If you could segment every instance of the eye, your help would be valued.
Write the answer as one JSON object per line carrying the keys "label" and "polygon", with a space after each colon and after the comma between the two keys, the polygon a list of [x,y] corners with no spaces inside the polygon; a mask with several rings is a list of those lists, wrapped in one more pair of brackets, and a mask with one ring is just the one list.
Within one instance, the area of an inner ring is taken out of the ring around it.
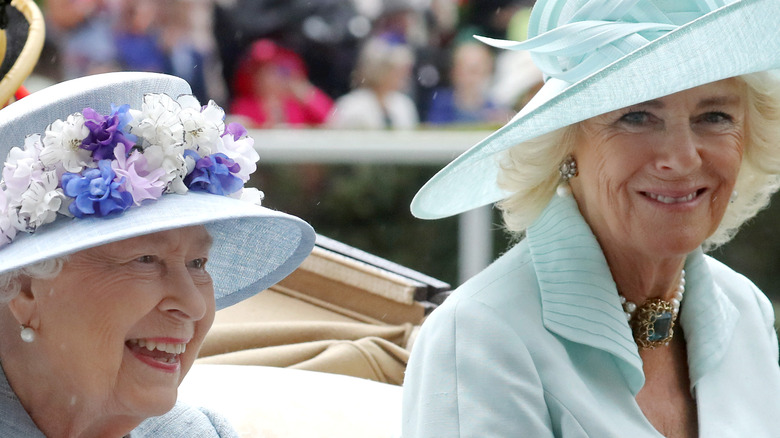
{"label": "eye", "polygon": [[146,264],[153,263],[155,262],[155,257],[151,255],[144,255],[135,259],[137,260],[135,261]]}
{"label": "eye", "polygon": [[188,263],[188,267],[194,269],[204,269],[206,264],[207,260],[206,258],[200,258],[192,260]]}
{"label": "eye", "polygon": [[700,120],[706,123],[717,124],[726,123],[730,123],[735,119],[730,115],[723,112],[709,112],[700,116]]}
{"label": "eye", "polygon": [[633,111],[625,114],[619,119],[620,122],[625,123],[631,125],[644,125],[650,122],[650,114],[644,111]]}

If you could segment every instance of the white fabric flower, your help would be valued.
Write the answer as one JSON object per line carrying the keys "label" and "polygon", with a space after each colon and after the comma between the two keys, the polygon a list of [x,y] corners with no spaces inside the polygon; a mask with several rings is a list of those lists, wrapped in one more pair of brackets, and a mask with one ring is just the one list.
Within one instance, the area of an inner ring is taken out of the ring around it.
{"label": "white fabric flower", "polygon": [[183,156],[184,148],[184,126],[180,118],[182,110],[181,105],[165,94],[146,94],[144,100],[141,111],[130,109],[130,113],[133,118],[128,124],[130,133],[138,136],[138,143],[142,148],[144,156],[147,161],[147,170],[152,171],[159,168],[164,170],[166,174],[159,179],[167,184],[167,192],[185,193],[187,189],[182,180],[186,174],[186,163]]}
{"label": "white fabric flower", "polygon": [[232,197],[236,197],[242,201],[252,203],[261,206],[265,196],[263,192],[255,188],[251,187],[245,187],[231,195],[228,195]]}
{"label": "white fabric flower", "polygon": [[143,151],[143,155],[147,162],[147,170],[152,171],[159,169],[164,170],[165,174],[158,179],[166,184],[166,193],[172,192],[181,194],[189,191],[182,181],[188,172],[187,162],[182,154],[177,152],[183,147],[175,148],[165,148],[158,146],[150,146]]}
{"label": "white fabric flower", "polygon": [[142,110],[128,110],[133,119],[128,123],[130,133],[138,137],[138,144],[144,149],[151,146],[159,146],[167,151],[175,149],[182,149],[184,140],[184,127],[179,116],[182,107],[175,101],[165,94],[146,94],[143,99]]}
{"label": "white fabric flower", "polygon": [[225,128],[224,121],[225,114],[223,109],[221,108],[212,100],[205,106],[201,107],[199,101],[192,95],[182,95],[176,100],[182,107],[180,118],[184,127],[184,141],[186,149],[191,149],[197,152],[202,157],[212,154],[218,147],[221,142],[221,135]]}
{"label": "white fabric flower", "polygon": [[43,171],[43,166],[39,158],[43,146],[39,134],[28,136],[25,140],[24,150],[14,146],[10,151],[4,167],[2,173],[6,188],[6,195],[10,206],[18,206],[23,192],[27,190],[33,180],[39,180]]}
{"label": "white fabric flower", "polygon": [[256,163],[260,158],[254,147],[254,139],[247,136],[242,137],[236,140],[233,135],[228,133],[222,137],[222,141],[217,152],[221,152],[240,165],[240,170],[236,175],[246,183],[249,179],[251,174],[255,172],[256,168]]}
{"label": "white fabric flower", "polygon": [[5,190],[0,190],[0,247],[1,247],[10,242],[16,237],[17,229],[15,225],[18,221],[17,214],[17,209],[9,205]]}
{"label": "white fabric flower", "polygon": [[57,120],[47,127],[43,141],[43,149],[40,154],[40,158],[45,168],[50,169],[60,166],[67,172],[78,173],[86,167],[96,167],[91,156],[91,151],[81,148],[82,141],[88,136],[89,130],[85,125],[85,119],[81,113],[76,113],[67,117],[66,121]]}
{"label": "white fabric flower", "polygon": [[33,231],[38,227],[53,222],[56,218],[63,200],[65,196],[62,189],[58,188],[59,183],[59,179],[54,171],[43,172],[40,179],[32,181],[28,189],[22,195],[20,201],[20,207],[18,213],[19,219],[18,223],[25,228],[19,231]]}

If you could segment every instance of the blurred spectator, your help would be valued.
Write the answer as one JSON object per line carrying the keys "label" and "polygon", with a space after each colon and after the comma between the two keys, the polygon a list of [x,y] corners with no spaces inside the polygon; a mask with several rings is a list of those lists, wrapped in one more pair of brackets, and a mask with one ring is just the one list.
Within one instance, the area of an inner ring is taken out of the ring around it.
{"label": "blurred spectator", "polygon": [[333,105],[331,99],[324,93],[309,82],[304,64],[301,58],[294,52],[279,46],[270,40],[262,39],[252,45],[237,71],[234,83],[234,98],[230,108],[231,114],[247,117],[254,126],[267,128],[294,125],[318,125],[324,122]]}
{"label": "blurred spectator", "polygon": [[47,39],[54,44],[61,58],[61,69],[56,80],[70,79],[87,75],[119,70],[116,60],[116,52],[113,39],[114,12],[110,0],[46,0],[44,14],[47,21]]}
{"label": "blurred spectator", "polygon": [[373,21],[370,36],[392,42],[407,45],[414,52],[415,61],[412,78],[405,92],[415,103],[418,114],[425,118],[434,91],[446,81],[446,66],[450,58],[449,44],[455,35],[458,15],[457,0],[386,0],[382,1],[356,0],[359,10]]}
{"label": "blurred spectator", "polygon": [[226,92],[214,54],[216,46],[212,28],[213,0],[167,0],[163,2],[154,0],[47,0],[43,10],[50,33],[49,41],[54,45],[62,60],[56,63],[59,71],[55,80],[69,79],[102,72],[123,70],[150,71],[172,74],[184,78],[191,84],[194,94],[201,100],[205,101],[207,96],[219,101],[224,99]]}
{"label": "blurred spectator", "polygon": [[507,37],[507,30],[513,17],[518,10],[524,7],[530,6],[534,3],[533,0],[467,0],[462,2],[462,8],[463,12],[461,26],[461,31],[464,37],[470,37],[475,34],[478,35],[502,39]]}
{"label": "blurred spectator", "polygon": [[467,124],[486,123],[493,124],[504,123],[508,120],[509,112],[496,104],[490,99],[488,93],[492,79],[494,59],[491,52],[483,43],[469,42],[459,45],[454,51],[450,74],[450,78],[452,86],[438,89],[434,95],[428,113],[427,122],[434,124]]}
{"label": "blurred spectator", "polygon": [[[259,39],[268,38],[293,51],[304,59],[309,71],[309,81],[331,97],[339,96],[350,91],[349,74],[353,69],[360,41],[372,29],[369,20],[357,13],[352,0],[214,0],[215,36],[223,66],[223,75],[229,83],[235,76],[235,72],[249,46]],[[370,0],[380,4],[384,0]]]}
{"label": "blurred spectator", "polygon": [[168,0],[158,3],[160,22],[159,20],[160,31],[158,43],[165,56],[165,72],[187,80],[191,87],[194,95],[202,102],[206,102],[210,98],[226,106],[226,87],[221,75],[219,60],[217,56],[212,24],[212,0]]}
{"label": "blurred spectator", "polygon": [[124,70],[162,72],[166,70],[166,56],[161,47],[159,42],[161,30],[158,26],[160,15],[158,2],[154,0],[134,0],[132,1],[121,1],[115,33],[115,41],[118,59]]}
{"label": "blurred spectator", "polygon": [[418,113],[413,100],[402,91],[408,87],[414,59],[413,53],[407,45],[391,43],[379,38],[372,38],[365,44],[360,53],[355,71],[353,73],[353,91],[337,99],[334,110],[331,114],[329,124],[335,128],[358,129],[406,129],[415,128],[419,122]]}

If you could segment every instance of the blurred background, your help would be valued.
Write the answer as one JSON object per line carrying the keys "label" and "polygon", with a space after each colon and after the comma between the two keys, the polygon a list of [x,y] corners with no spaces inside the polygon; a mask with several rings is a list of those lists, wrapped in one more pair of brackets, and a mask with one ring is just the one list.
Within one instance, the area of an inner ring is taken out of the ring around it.
{"label": "blurred background", "polygon": [[[24,85],[32,91],[63,80],[106,71],[137,70],[169,73],[186,79],[202,103],[211,98],[228,111],[229,118],[250,128],[262,159],[251,183],[266,193],[265,205],[300,216],[311,223],[319,233],[422,272],[456,286],[513,244],[512,239],[503,232],[499,215],[489,207],[470,215],[434,221],[416,220],[407,208],[415,192],[443,165],[509,119],[541,85],[541,77],[524,52],[499,52],[475,42],[472,35],[523,40],[532,0],[40,0],[47,23],[46,45],[35,72]],[[780,221],[778,200],[743,228],[734,240],[711,254],[753,280],[776,304],[780,302],[780,242],[777,225]]]}

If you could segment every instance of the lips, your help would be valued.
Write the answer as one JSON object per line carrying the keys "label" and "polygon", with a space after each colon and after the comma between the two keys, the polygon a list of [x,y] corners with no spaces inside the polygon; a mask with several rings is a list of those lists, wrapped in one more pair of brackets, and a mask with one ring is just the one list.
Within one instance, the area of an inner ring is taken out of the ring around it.
{"label": "lips", "polygon": [[660,202],[664,204],[673,204],[686,203],[692,201],[700,196],[704,191],[704,189],[699,189],[682,196],[671,196],[650,192],[640,192],[645,196],[656,201]]}
{"label": "lips", "polygon": [[139,339],[129,339],[125,344],[131,351],[137,357],[152,365],[157,364],[161,366],[174,366],[180,364],[180,355],[186,351],[186,342],[169,342],[158,340],[141,338]]}

